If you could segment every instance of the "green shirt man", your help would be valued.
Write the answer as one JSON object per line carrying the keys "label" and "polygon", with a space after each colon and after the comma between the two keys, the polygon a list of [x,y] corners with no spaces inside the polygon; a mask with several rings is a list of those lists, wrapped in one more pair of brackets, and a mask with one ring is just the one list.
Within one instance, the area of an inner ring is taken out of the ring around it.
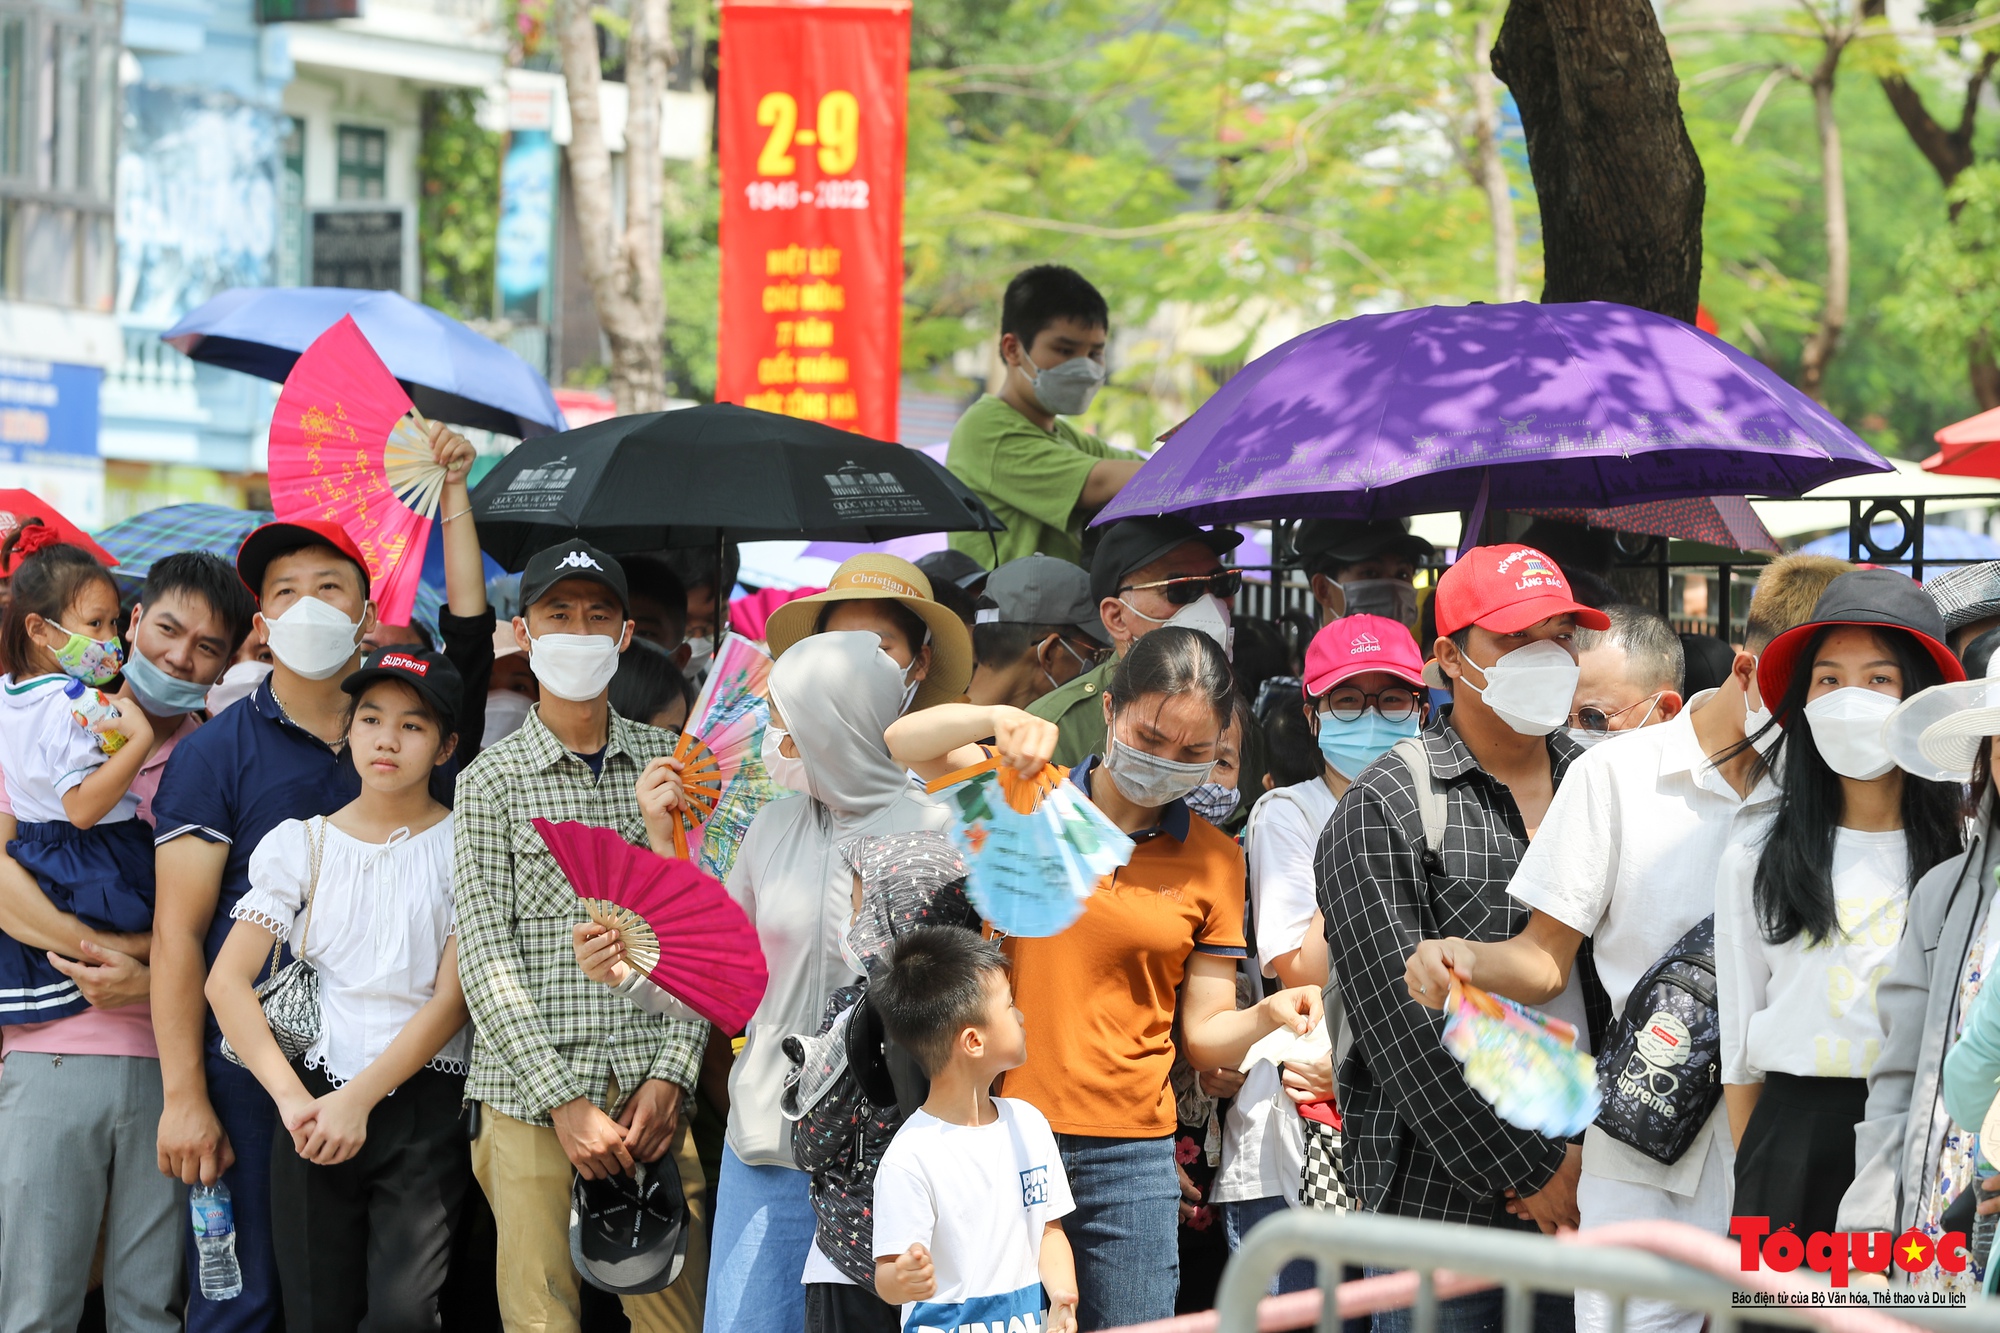
{"label": "green shirt man", "polygon": [[949,447],[946,466],[987,504],[1008,529],[1002,534],[955,533],[949,545],[992,568],[1038,552],[1081,564],[1083,524],[1088,515],[1106,505],[1140,468],[1143,458],[1113,448],[1063,419],[1084,413],[1103,381],[1109,310],[1101,294],[1077,272],[1061,266],[1043,264],[1016,275],[1003,296],[999,350],[1007,372],[998,390],[976,401],[955,426]]}

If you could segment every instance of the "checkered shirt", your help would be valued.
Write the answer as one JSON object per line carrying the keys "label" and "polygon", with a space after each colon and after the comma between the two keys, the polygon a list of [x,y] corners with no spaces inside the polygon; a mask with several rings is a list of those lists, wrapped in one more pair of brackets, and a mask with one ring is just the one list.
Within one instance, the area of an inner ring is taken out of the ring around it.
{"label": "checkered shirt", "polygon": [[[1316,859],[1317,899],[1326,921],[1329,951],[1355,1041],[1339,1072],[1343,1162],[1348,1187],[1362,1210],[1482,1225],[1510,1225],[1500,1198],[1509,1187],[1526,1196],[1540,1190],[1563,1162],[1568,1144],[1509,1126],[1465,1081],[1460,1063],[1442,1046],[1443,1015],[1408,997],[1404,961],[1422,939],[1455,936],[1477,941],[1504,941],[1527,927],[1531,913],[1506,890],[1528,842],[1519,808],[1507,789],[1485,773],[1448,723],[1435,716],[1421,734],[1434,779],[1446,788],[1448,814],[1439,867],[1427,872],[1422,820],[1408,768],[1393,752],[1368,767],[1346,793],[1320,839]],[[1556,784],[1581,749],[1557,731],[1547,741]]]}
{"label": "checkered shirt", "polygon": [[695,1088],[707,1025],[647,1014],[584,975],[573,954],[572,926],[585,920],[578,898],[530,822],[534,817],[614,828],[630,843],[646,845],[645,827],[636,799],[636,782],[646,762],[672,751],[676,734],[612,715],[601,775],[565,748],[540,721],[538,708],[516,733],[483,752],[459,779],[456,808],[455,871],[460,974],[476,1031],[466,1096],[529,1124],[548,1125],[550,1109],[582,1096],[615,1113],[610,1097],[614,1078],[621,1100],[648,1078]]}

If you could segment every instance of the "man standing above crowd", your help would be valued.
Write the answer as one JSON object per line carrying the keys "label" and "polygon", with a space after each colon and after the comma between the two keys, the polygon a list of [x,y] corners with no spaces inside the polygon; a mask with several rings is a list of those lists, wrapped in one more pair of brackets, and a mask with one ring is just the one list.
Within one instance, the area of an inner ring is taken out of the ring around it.
{"label": "man standing above crowd", "polygon": [[[1442,1020],[1405,989],[1404,960],[1422,941],[1451,935],[1503,940],[1526,925],[1527,912],[1509,902],[1506,886],[1579,750],[1562,732],[1576,686],[1572,636],[1579,625],[1603,630],[1609,621],[1575,601],[1555,562],[1530,547],[1492,546],[1472,549],[1444,574],[1435,593],[1438,665],[1452,685],[1453,707],[1421,731],[1421,771],[1398,749],[1365,769],[1344,795],[1319,842],[1315,871],[1331,962],[1355,1040],[1338,1073],[1348,1185],[1365,1211],[1506,1228],[1532,1224],[1509,1211],[1511,1199],[1544,1231],[1576,1223],[1575,1188],[1581,1153],[1575,1146],[1510,1126],[1466,1083],[1462,1066],[1441,1044]],[[1498,1292],[1454,1301],[1469,1328],[1499,1327]],[[1407,1312],[1376,1316],[1377,1330],[1407,1328]],[[1442,802],[1440,826],[1433,832],[1423,811]]]}
{"label": "man standing above crowd", "polygon": [[[706,1025],[647,1014],[591,980],[572,959],[577,896],[530,821],[577,821],[670,848],[663,792],[679,792],[669,765],[675,734],[626,720],[608,706],[608,686],[634,633],[624,572],[615,559],[575,539],[544,550],[529,561],[522,577],[523,612],[514,629],[540,685],[540,699],[519,731],[486,751],[460,778],[454,870],[460,973],[476,1031],[466,1095],[478,1112],[472,1167],[498,1224],[497,1282],[501,1315],[508,1328],[558,1331],[580,1327],[580,1281],[568,1249],[571,1169],[592,1180],[629,1172],[676,1149],[684,1191],[692,1200],[705,1186],[681,1113],[700,1071]],[[650,1333],[699,1329],[705,1274],[705,1239],[695,1236],[681,1277],[665,1291],[622,1299],[633,1328]]]}
{"label": "man standing above crowd", "polygon": [[[1527,1004],[1541,1004],[1563,990],[1586,936],[1614,1011],[1621,1013],[1640,979],[1696,925],[1714,913],[1716,873],[1734,822],[1777,795],[1771,779],[1755,781],[1754,753],[1741,744],[1764,708],[1757,689],[1756,658],[1775,637],[1807,619],[1823,590],[1847,565],[1824,557],[1794,556],[1765,567],[1748,610],[1746,640],[1723,687],[1697,695],[1669,724],[1642,728],[1573,762],[1508,890],[1516,904],[1533,910],[1525,931],[1500,943],[1473,943],[1462,938],[1430,939],[1415,948],[1405,971],[1410,1000],[1440,1007],[1452,973]],[[1675,1220],[1723,1236],[1729,1221],[1733,1171],[1730,1135],[1719,1104],[1679,1159],[1667,1165],[1592,1126],[1586,1134],[1576,1203],[1583,1227],[1642,1220]],[[1703,1319],[1661,1301],[1635,1300],[1627,1306],[1625,1327],[1635,1333],[1698,1333]],[[1610,1327],[1610,1302],[1587,1290],[1577,1296],[1578,1329],[1599,1333]],[[1605,641],[1619,635],[1617,607]]]}
{"label": "man standing above crowd", "polygon": [[1057,724],[1060,734],[1052,762],[1072,767],[1088,755],[1103,753],[1106,731],[1101,693],[1116,662],[1140,637],[1169,622],[1204,631],[1228,652],[1230,603],[1240,587],[1241,574],[1223,568],[1221,557],[1242,542],[1241,534],[1229,528],[1205,531],[1180,518],[1167,516],[1124,520],[1106,528],[1091,563],[1090,590],[1103,628],[1113,647],[1113,656],[1037,700],[1027,711]]}
{"label": "man standing above crowd", "polygon": [[1431,543],[1409,532],[1406,520],[1306,520],[1293,537],[1293,548],[1302,561],[1323,625],[1346,615],[1371,614],[1399,621],[1414,632],[1418,622],[1419,602],[1414,583],[1416,569],[1435,555]]}
{"label": "man standing above crowd", "polygon": [[1611,624],[1604,632],[1580,629],[1575,638],[1580,673],[1570,723],[1571,738],[1587,747],[1616,733],[1671,721],[1682,711],[1686,655],[1680,639],[1665,618],[1642,607],[1616,603],[1603,609]]}
{"label": "man standing above crowd", "polygon": [[1016,274],[1003,295],[999,349],[1005,375],[998,391],[981,397],[959,420],[952,434],[946,466],[980,497],[1006,526],[1004,534],[953,533],[949,545],[992,567],[1041,552],[1079,563],[1083,559],[1082,530],[1086,518],[1113,499],[1143,463],[1139,457],[1117,450],[1062,419],[1084,413],[1104,381],[1109,308],[1099,291],[1073,269],[1044,264]]}

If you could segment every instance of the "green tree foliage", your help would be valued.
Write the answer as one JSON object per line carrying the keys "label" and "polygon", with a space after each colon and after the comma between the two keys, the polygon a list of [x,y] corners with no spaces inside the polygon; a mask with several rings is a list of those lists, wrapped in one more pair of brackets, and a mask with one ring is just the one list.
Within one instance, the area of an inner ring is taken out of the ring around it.
{"label": "green tree foliage", "polygon": [[720,255],[718,243],[719,197],[705,166],[673,163],[667,166],[663,199],[665,243],[661,270],[667,320],[665,334],[667,391],[670,395],[712,401],[716,372]]}
{"label": "green tree foliage", "polygon": [[476,119],[477,95],[467,90],[451,89],[425,94],[419,162],[420,196],[418,225],[423,302],[459,319],[489,316],[493,301],[500,176],[500,136],[481,128]]}

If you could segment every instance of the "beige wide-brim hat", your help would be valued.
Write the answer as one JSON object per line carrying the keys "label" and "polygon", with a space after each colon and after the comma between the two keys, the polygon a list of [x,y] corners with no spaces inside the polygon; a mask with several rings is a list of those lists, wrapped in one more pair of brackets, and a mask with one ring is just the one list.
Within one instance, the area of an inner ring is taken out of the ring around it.
{"label": "beige wide-brim hat", "polygon": [[912,702],[912,710],[960,699],[969,684],[974,663],[970,633],[958,615],[933,600],[929,578],[911,562],[889,554],[861,553],[838,565],[826,591],[784,604],[771,614],[766,623],[766,641],[775,660],[794,644],[811,635],[823,607],[829,603],[854,600],[893,600],[919,617],[930,631],[932,663]]}

